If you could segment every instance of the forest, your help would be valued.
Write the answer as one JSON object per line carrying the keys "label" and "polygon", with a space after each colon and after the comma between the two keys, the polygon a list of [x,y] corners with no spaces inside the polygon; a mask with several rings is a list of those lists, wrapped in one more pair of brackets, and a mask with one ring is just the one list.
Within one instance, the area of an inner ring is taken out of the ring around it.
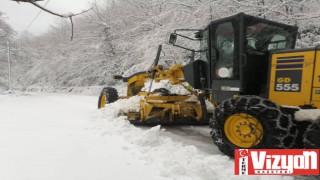
{"label": "forest", "polygon": [[8,89],[8,74],[6,45],[10,40],[11,56],[11,75],[13,88],[23,90],[35,88],[39,90],[46,90],[69,87],[84,87],[113,85],[117,83],[111,76],[118,74],[129,75],[138,71],[147,70],[152,64],[156,54],[157,45],[164,44],[163,50],[165,54],[160,63],[170,62],[175,63],[185,63],[189,56],[186,51],[167,45],[167,40],[170,33],[179,28],[202,29],[211,21],[242,12],[248,14],[267,19],[297,26],[300,27],[296,47],[303,48],[316,46],[320,44],[320,14],[319,9],[320,1],[316,0],[147,0],[96,0],[91,3],[92,10],[74,18],[74,36],[72,41],[70,40],[71,32],[71,25],[68,19],[57,18],[46,33],[36,36],[28,32],[16,32],[7,22],[6,14],[0,13],[0,89],[4,90]]}

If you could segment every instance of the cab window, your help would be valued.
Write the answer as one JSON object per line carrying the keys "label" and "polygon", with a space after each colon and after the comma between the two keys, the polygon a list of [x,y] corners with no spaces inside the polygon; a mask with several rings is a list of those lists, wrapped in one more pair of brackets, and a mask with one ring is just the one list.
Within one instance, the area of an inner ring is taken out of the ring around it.
{"label": "cab window", "polygon": [[291,48],[293,44],[293,40],[291,35],[290,32],[281,27],[274,26],[264,23],[259,22],[255,24],[247,26],[246,30],[246,34],[247,46],[248,50],[252,50],[262,52],[266,52],[270,50],[277,49],[287,49]]}
{"label": "cab window", "polygon": [[227,22],[217,26],[215,33],[215,45],[217,49],[219,55],[217,61],[215,65],[215,69],[214,74],[215,72],[215,77],[220,78],[232,78],[233,76],[234,64],[234,49],[235,43],[234,38],[235,40],[234,29],[232,23],[233,22]]}

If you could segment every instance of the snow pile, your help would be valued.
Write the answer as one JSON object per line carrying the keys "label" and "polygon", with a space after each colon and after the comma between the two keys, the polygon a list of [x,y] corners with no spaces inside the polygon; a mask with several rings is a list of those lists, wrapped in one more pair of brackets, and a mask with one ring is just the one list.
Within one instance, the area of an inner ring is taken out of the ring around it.
{"label": "snow pile", "polygon": [[212,112],[212,114],[215,108],[213,104],[211,104],[213,103],[208,100],[205,101],[208,112]]}
{"label": "snow pile", "polygon": [[77,87],[72,86],[70,87],[60,87],[42,86],[29,86],[22,90],[24,90],[30,92],[38,92],[57,93],[71,93],[75,94],[92,95],[96,95],[100,93],[103,88],[102,86],[97,86]]}
{"label": "snow pile", "polygon": [[[209,179],[243,179],[243,177],[233,175],[234,161],[223,155],[218,151],[214,154],[209,154],[200,150],[194,145],[185,145],[184,143],[176,141],[168,137],[168,132],[163,128],[156,126],[151,128],[147,127],[137,127],[132,125],[127,121],[125,116],[117,116],[123,112],[122,108],[128,109],[129,106],[134,104],[133,101],[138,101],[137,97],[124,100],[120,100],[114,103],[109,104],[96,115],[92,128],[106,139],[112,139],[121,144],[123,150],[127,151],[134,157],[145,162],[145,165],[154,169],[158,170],[161,177],[172,179],[188,179],[192,180]],[[246,179],[270,179],[270,175],[266,177],[262,176],[257,177],[253,176],[247,176]],[[290,177],[278,176],[272,176],[273,179],[290,179]],[[213,149],[217,147],[212,144]]]}
{"label": "snow pile", "polygon": [[14,97],[18,97],[23,93],[17,90],[16,90],[12,91],[14,90],[2,91],[0,89],[0,95],[4,95]]}
{"label": "snow pile", "polygon": [[310,121],[310,120],[312,121],[318,119],[320,119],[320,110],[318,109],[301,109],[295,113],[295,120],[300,121]]}
{"label": "snow pile", "polygon": [[[169,80],[162,80],[158,82],[153,81],[153,83],[151,88],[151,92],[152,92],[157,89],[163,88],[168,90],[169,91],[173,94],[186,95],[190,94],[183,86],[179,84],[173,85],[171,84]],[[142,91],[148,92],[149,90],[150,85],[151,81],[147,81],[146,83],[145,81],[144,88],[143,86]]]}
{"label": "snow pile", "polygon": [[[99,95],[102,90],[105,86],[78,86],[64,87],[60,87],[42,86],[30,86],[20,90],[30,92],[42,93],[41,92],[51,93],[70,94],[77,94],[86,95],[95,96]],[[118,84],[120,85],[110,86],[115,88],[118,90],[118,94],[122,96],[126,96],[126,88],[122,85],[124,84]],[[1,89],[0,92],[1,94]]]}
{"label": "snow pile", "polygon": [[[120,99],[116,102],[118,103],[113,103],[114,107],[111,108],[115,110],[113,111],[119,111],[119,113],[117,114],[123,115],[123,113],[132,112],[139,112],[140,108],[140,106],[139,101],[143,99],[145,97],[141,96],[134,96],[127,99]],[[116,106],[119,105],[121,106]]]}

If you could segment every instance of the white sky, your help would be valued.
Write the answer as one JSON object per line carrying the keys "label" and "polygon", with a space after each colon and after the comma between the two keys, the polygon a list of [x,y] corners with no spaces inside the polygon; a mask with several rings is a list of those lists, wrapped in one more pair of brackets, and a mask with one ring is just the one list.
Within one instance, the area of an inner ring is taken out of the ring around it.
{"label": "white sky", "polygon": [[[40,10],[40,9],[32,5],[32,4],[20,2],[20,5],[16,2],[9,0],[0,0],[0,11],[6,14],[4,16],[8,18],[7,21],[13,28],[15,31],[19,32],[24,31]],[[77,13],[90,8],[90,2],[95,0],[49,0],[50,1],[47,5],[46,8],[51,10],[57,13],[64,14],[72,12],[73,13]],[[43,11],[33,24],[32,24],[29,29],[27,30],[35,35],[38,35],[46,31],[50,25],[54,23],[58,17]],[[43,6],[48,0],[44,0],[43,2],[37,2]]]}

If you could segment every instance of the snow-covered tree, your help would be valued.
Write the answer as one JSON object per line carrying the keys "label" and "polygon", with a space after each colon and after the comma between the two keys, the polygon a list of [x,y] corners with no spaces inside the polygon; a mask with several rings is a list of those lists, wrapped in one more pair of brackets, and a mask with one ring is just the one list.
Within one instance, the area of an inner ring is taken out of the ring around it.
{"label": "snow-covered tree", "polygon": [[1,11],[0,14],[0,39],[8,39],[12,38],[12,37],[14,34],[14,32],[10,25],[6,22],[6,18],[5,18],[3,13]]}
{"label": "snow-covered tree", "polygon": [[215,20],[242,12],[263,18],[298,26],[300,27],[297,47],[307,47],[319,44],[320,39],[319,32],[320,22],[318,9],[320,1],[316,0],[148,0],[97,0],[92,3],[93,10],[78,17],[74,17],[74,40],[70,42],[70,23],[66,20],[57,19],[56,23],[52,25],[48,32],[37,37],[29,39],[29,52],[28,56],[33,62],[26,75],[19,79],[29,85],[63,86],[85,86],[113,84],[112,75],[119,74],[129,75],[135,72],[148,69],[154,60],[158,44],[164,44],[163,49],[166,55],[159,63],[164,63],[165,60],[171,60],[175,62],[183,62],[188,56],[187,52],[180,49],[165,45],[169,33],[179,28],[204,28],[210,21]]}

